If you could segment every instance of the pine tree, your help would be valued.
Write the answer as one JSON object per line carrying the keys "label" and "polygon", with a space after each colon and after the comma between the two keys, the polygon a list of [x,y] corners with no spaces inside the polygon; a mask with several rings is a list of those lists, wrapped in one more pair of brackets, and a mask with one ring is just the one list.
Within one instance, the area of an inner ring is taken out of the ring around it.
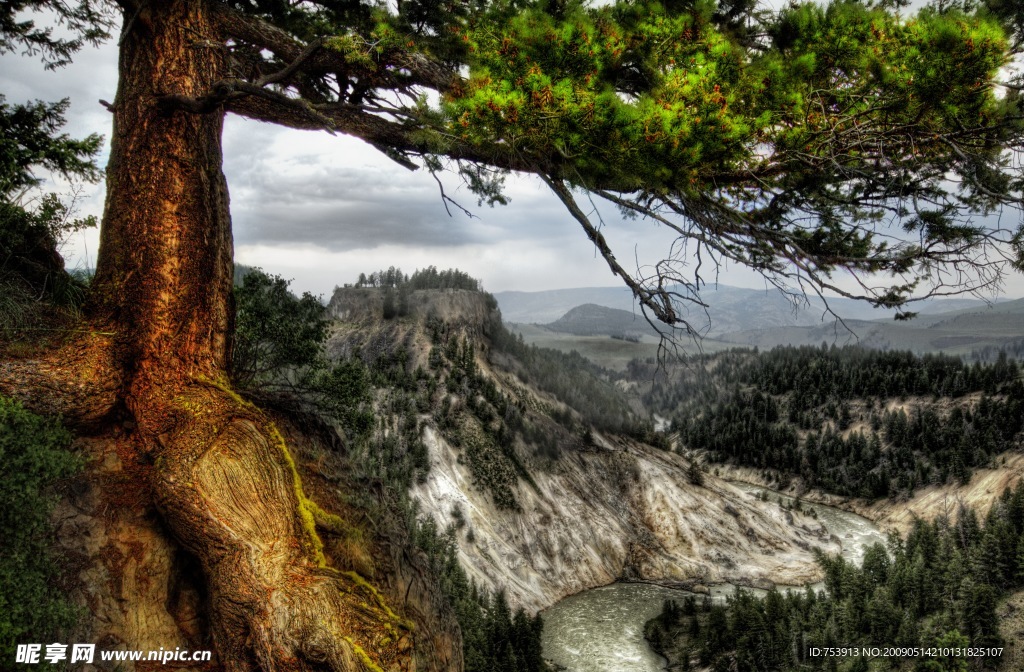
{"label": "pine tree", "polygon": [[[924,11],[909,21],[882,4],[812,3],[763,12],[751,3],[504,3],[407,0],[396,4],[193,0],[120,0],[119,79],[97,268],[77,337],[0,367],[0,389],[118,446],[127,474],[118,501],[133,502],[118,520],[154,546],[139,549],[141,558],[157,547],[186,547],[200,565],[210,599],[210,634],[222,663],[243,671],[287,667],[348,669],[360,655],[409,657],[395,640],[384,654],[349,643],[359,631],[378,632],[395,612],[374,600],[365,629],[353,628],[343,600],[358,580],[329,572],[298,469],[272,419],[231,390],[233,252],[227,181],[223,173],[222,130],[227,113],[293,128],[344,133],[363,139],[403,166],[437,171],[450,160],[482,202],[505,202],[500,183],[509,170],[538,174],[608,264],[650,314],[669,324],[688,327],[670,288],[683,279],[662,264],[664,277],[648,284],[627,271],[574,194],[576,190],[659,222],[719,260],[750,266],[774,281],[829,286],[835,272],[912,274],[949,264],[969,269],[972,261],[1004,250],[991,242],[1012,232],[983,232],[970,225],[970,212],[1020,200],[1020,183],[1002,157],[1020,141],[1016,88],[1000,99],[992,93],[1016,23],[998,6],[992,12]],[[27,48],[59,65],[83,42],[102,37],[110,22],[93,1],[0,4],[0,51]],[[55,11],[72,37],[59,39],[19,19],[19,12],[40,8]],[[912,284],[887,286],[862,296],[877,305],[901,307],[916,288]],[[929,205],[897,218],[885,217],[895,201]],[[892,219],[900,234],[897,240],[872,228]],[[976,280],[988,284],[993,266],[986,262]],[[130,648],[139,643],[126,631],[115,634]]]}

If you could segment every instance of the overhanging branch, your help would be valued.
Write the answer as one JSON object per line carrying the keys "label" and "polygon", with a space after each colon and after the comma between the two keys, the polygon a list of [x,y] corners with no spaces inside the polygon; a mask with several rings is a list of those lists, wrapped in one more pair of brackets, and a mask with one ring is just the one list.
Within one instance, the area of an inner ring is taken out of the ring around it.
{"label": "overhanging branch", "polygon": [[679,317],[673,305],[671,292],[660,285],[657,289],[651,289],[643,285],[621,266],[603,235],[590,221],[588,217],[577,205],[571,193],[562,181],[554,179],[540,172],[541,178],[559,199],[570,214],[581,226],[588,237],[593,243],[614,274],[620,277],[631,290],[641,305],[652,311],[659,321],[671,326],[680,328],[686,333],[693,336],[696,332],[687,321]]}

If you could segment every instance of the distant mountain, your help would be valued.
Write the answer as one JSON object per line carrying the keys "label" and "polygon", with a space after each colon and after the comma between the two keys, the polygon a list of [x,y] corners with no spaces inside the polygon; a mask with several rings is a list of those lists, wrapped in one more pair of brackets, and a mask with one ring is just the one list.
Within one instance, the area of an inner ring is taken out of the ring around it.
{"label": "distant mountain", "polygon": [[[720,286],[703,290],[701,297],[709,309],[694,304],[684,316],[694,328],[708,335],[713,335],[779,327],[822,327],[834,322],[834,316],[827,312],[825,304],[818,298],[791,300],[775,289],[759,290]],[[555,324],[572,309],[588,304],[626,311],[644,324],[642,315],[634,303],[631,293],[624,287],[566,289],[537,292],[500,292],[495,295],[505,321],[532,324]],[[895,312],[876,309],[864,302],[841,298],[829,299],[828,308],[845,320],[890,320]],[[924,315],[962,309],[976,309],[986,305],[978,299],[937,299],[916,304],[912,309]],[[565,329],[551,327],[559,332]]]}
{"label": "distant mountain", "polygon": [[879,320],[848,320],[843,324],[834,320],[817,326],[791,326],[779,328],[742,330],[717,335],[718,340],[767,349],[780,345],[818,345],[822,343],[855,344],[882,349],[905,349],[920,353],[941,351],[953,354],[967,354],[989,348],[998,349],[1020,344],[1024,337],[1024,298],[987,306],[971,307],[937,314],[921,315],[909,321]]}
{"label": "distant mountain", "polygon": [[648,335],[657,336],[657,332],[646,320],[642,314],[593,304],[585,304],[573,308],[557,320],[544,326],[553,331],[581,336],[611,335],[628,337]]}
{"label": "distant mountain", "polygon": [[593,304],[632,312],[635,304],[631,292],[625,286],[615,287],[562,289],[534,292],[506,291],[492,294],[497,298],[504,322],[509,322],[529,324],[546,324],[559,319],[573,308],[586,304]]}

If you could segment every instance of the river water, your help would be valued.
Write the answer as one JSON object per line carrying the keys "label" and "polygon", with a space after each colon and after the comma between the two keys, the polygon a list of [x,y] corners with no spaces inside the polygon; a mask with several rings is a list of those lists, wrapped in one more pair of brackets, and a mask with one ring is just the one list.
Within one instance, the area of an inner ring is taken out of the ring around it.
{"label": "river water", "polygon": [[[800,505],[804,511],[813,510],[819,520],[829,532],[839,538],[842,545],[842,556],[848,561],[859,565],[863,559],[866,550],[876,543],[886,544],[886,537],[873,522],[858,515],[830,506],[802,501]],[[795,500],[790,497],[758,486],[741,483],[732,483],[736,488],[748,494],[752,497],[763,494],[768,494],[769,504],[780,502],[785,505],[793,505]]]}
{"label": "river water", "polygon": [[[638,583],[617,583],[583,592],[564,599],[543,612],[544,628],[542,639],[544,657],[572,672],[662,672],[665,661],[649,647],[643,636],[643,624],[659,613],[666,599],[680,600],[691,593],[655,585]],[[803,509],[813,509],[826,529],[841,540],[844,559],[859,563],[868,547],[875,543],[885,543],[885,537],[874,524],[862,517],[828,506],[801,502]],[[752,498],[765,492],[770,500],[763,505],[792,504],[794,499],[757,486],[735,483],[736,487]],[[726,585],[712,588],[713,599],[720,600],[735,588]]]}

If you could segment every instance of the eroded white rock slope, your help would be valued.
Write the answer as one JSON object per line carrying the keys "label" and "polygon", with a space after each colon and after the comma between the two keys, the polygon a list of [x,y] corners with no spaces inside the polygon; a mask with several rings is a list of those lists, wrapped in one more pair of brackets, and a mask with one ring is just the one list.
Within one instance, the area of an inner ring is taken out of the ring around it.
{"label": "eroded white rock slope", "polygon": [[834,553],[841,549],[815,519],[752,500],[727,483],[706,473],[703,486],[692,485],[685,476],[688,462],[680,456],[618,438],[611,441],[598,437],[596,448],[589,452],[566,451],[551,472],[532,473],[538,489],[520,480],[516,494],[522,511],[498,510],[487,493],[473,487],[469,470],[458,461],[458,452],[429,426],[424,435],[430,451],[431,468],[427,481],[412,491],[425,513],[434,517],[442,529],[455,521],[454,509],[461,509],[465,523],[457,535],[461,563],[477,583],[490,589],[505,588],[511,603],[533,611],[545,608],[565,596],[623,578],[698,585],[728,582],[752,585],[778,584],[795,585],[819,580],[821,575],[813,557],[812,548]]}

